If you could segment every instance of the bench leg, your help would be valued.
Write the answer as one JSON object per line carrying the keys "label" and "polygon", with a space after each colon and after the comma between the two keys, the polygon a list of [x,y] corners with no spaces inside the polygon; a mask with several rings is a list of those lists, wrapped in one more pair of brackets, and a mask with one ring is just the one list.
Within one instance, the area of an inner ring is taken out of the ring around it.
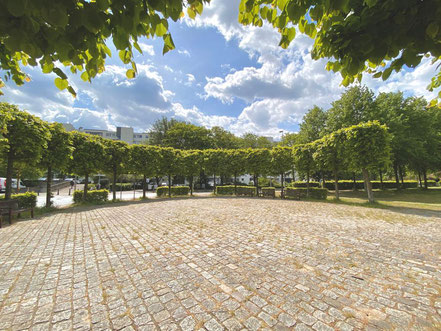
{"label": "bench leg", "polygon": [[17,213],[17,219],[19,219],[21,215],[21,213]]}
{"label": "bench leg", "polygon": [[31,218],[34,218],[34,208],[31,208]]}

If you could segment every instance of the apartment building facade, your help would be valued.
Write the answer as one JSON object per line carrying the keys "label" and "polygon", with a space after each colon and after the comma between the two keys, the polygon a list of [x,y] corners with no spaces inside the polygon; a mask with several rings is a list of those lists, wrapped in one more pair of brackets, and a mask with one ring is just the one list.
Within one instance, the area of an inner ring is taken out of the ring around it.
{"label": "apartment building facade", "polygon": [[71,124],[67,123],[63,123],[64,128],[68,131],[76,131],[83,132],[88,134],[95,135],[108,139],[115,140],[120,140],[125,142],[129,144],[140,144],[145,143],[148,139],[148,133],[142,133],[134,132],[134,129],[130,127],[117,127],[116,131],[103,130],[99,129],[85,129],[81,127],[76,130]]}

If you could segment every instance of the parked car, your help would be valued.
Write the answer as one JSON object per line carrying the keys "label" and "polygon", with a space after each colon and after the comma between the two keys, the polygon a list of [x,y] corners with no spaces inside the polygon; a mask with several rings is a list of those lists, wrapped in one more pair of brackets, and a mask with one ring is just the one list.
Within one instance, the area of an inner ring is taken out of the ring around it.
{"label": "parked car", "polygon": [[[79,178],[78,181],[79,184],[85,184],[85,178]],[[88,180],[89,184],[93,183],[92,177],[91,179],[90,176]]]}
{"label": "parked car", "polygon": [[[6,178],[0,177],[0,192],[5,192],[6,188]],[[12,189],[17,189],[17,179],[13,178],[12,179]],[[26,187],[22,181],[20,179],[19,188],[26,188]]]}

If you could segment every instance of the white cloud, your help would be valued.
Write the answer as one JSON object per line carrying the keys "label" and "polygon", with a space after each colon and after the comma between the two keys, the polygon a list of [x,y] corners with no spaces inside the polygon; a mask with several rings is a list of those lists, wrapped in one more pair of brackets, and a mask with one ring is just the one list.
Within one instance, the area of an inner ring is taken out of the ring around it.
{"label": "white cloud", "polygon": [[192,74],[186,74],[187,80],[185,83],[185,85],[190,86],[192,86],[195,80],[195,76]]}
{"label": "white cloud", "polygon": [[178,49],[177,52],[182,55],[184,55],[188,57],[189,57],[191,56],[189,51],[185,49]]}
{"label": "white cloud", "polygon": [[139,45],[142,51],[147,54],[151,56],[154,56],[155,54],[153,45],[149,45],[147,44],[142,42],[138,42]]}
{"label": "white cloud", "polygon": [[237,118],[226,116],[208,115],[204,114],[196,107],[189,108],[185,108],[178,103],[173,104],[174,117],[183,120],[191,122],[197,125],[201,125],[210,128],[214,126],[219,126],[227,128],[237,122]]}
{"label": "white cloud", "polygon": [[[236,39],[240,48],[256,60],[259,65],[229,72],[224,76],[206,77],[205,93],[204,98],[214,98],[231,105],[237,98],[247,102],[233,129],[236,133],[248,130],[259,133],[278,134],[278,126],[288,123],[299,123],[306,111],[316,105],[326,108],[345,90],[341,85],[341,76],[325,70],[326,60],[313,61],[310,55],[313,41],[305,35],[298,34],[293,43],[285,50],[278,46],[280,36],[273,27],[266,23],[261,27],[243,26],[237,22],[238,12],[237,0],[213,0],[201,16],[194,21],[186,20],[188,25],[215,27],[227,40]],[[388,91],[404,91],[406,95],[424,96],[429,99],[435,96],[435,93],[429,93],[425,88],[436,71],[430,64],[430,59],[425,59],[419,67],[412,71],[396,73],[386,82],[368,77],[362,81],[377,93]],[[228,68],[228,64],[224,64],[222,68]]]}
{"label": "white cloud", "polygon": [[370,76],[365,76],[363,79],[363,83],[378,93],[383,92],[389,92],[402,91],[407,96],[421,96],[425,98],[429,101],[435,97],[440,89],[433,92],[428,91],[426,88],[429,84],[431,79],[437,72],[436,65],[431,65],[431,58],[424,58],[418,67],[411,71],[405,71],[403,70],[397,73],[393,73],[385,83],[380,79],[375,79]]}

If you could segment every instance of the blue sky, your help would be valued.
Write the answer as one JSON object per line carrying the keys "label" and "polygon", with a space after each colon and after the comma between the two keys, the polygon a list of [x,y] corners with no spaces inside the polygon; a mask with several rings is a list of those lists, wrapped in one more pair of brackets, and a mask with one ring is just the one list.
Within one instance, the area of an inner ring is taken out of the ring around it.
{"label": "blue sky", "polygon": [[[218,125],[239,135],[249,132],[279,138],[281,130],[296,132],[303,116],[314,104],[328,109],[343,91],[340,75],[325,71],[326,60],[312,61],[309,52],[313,42],[307,37],[299,34],[287,50],[278,47],[279,35],[272,27],[265,25],[261,28],[240,26],[237,22],[238,0],[212,0],[211,5],[205,8],[202,16],[193,21],[187,18],[177,23],[170,22],[170,29],[177,49],[162,56],[162,39],[144,39],[140,41],[144,52],[135,56],[139,74],[134,80],[125,79],[125,68],[114,49],[112,58],[107,61],[106,71],[89,83],[82,82],[78,75],[68,76],[78,93],[76,100],[66,91],[61,92],[52,84],[55,76],[42,74],[38,68],[25,68],[32,80],[19,88],[9,81],[0,100],[11,102],[46,120],[72,123],[76,127],[112,129],[116,126],[132,126],[138,131],[147,131],[155,120],[163,116],[176,118],[208,127]],[[402,90],[407,96],[423,96],[429,99],[434,96],[425,89],[435,71],[435,67],[430,65],[430,59],[426,59],[414,70],[407,70],[393,74],[387,82],[366,77],[363,82],[377,93]]]}

